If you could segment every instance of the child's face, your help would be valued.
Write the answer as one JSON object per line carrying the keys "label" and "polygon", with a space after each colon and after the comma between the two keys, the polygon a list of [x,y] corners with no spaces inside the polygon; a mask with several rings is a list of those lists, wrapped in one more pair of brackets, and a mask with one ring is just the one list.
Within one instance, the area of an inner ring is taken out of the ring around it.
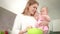
{"label": "child's face", "polygon": [[41,14],[43,15],[47,15],[48,13],[48,9],[45,7],[44,6],[41,10]]}

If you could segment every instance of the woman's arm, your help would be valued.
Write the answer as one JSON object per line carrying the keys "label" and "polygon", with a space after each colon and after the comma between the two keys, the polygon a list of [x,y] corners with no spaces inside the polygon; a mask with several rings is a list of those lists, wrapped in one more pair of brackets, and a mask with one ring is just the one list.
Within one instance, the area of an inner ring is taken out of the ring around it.
{"label": "woman's arm", "polygon": [[13,25],[11,34],[19,34],[19,32],[21,31],[22,25],[22,21],[21,23],[22,16],[21,15],[17,15],[16,17]]}
{"label": "woman's arm", "polygon": [[11,34],[19,34],[20,28],[20,23],[14,23]]}

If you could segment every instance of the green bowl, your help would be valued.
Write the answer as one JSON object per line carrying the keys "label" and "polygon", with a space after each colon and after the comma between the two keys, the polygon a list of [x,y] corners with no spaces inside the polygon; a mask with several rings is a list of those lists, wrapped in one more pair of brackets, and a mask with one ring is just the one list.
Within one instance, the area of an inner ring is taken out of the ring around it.
{"label": "green bowl", "polygon": [[0,31],[0,34],[5,34],[4,31]]}
{"label": "green bowl", "polygon": [[30,28],[32,29],[28,29],[27,33],[30,34],[43,34],[43,30],[36,28]]}

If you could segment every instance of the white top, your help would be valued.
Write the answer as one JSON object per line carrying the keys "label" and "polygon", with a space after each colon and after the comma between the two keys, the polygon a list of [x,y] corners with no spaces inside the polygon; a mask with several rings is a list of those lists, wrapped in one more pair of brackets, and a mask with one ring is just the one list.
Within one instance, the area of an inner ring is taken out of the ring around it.
{"label": "white top", "polygon": [[[36,23],[36,19],[35,21],[34,17],[24,15],[20,14],[22,15],[18,15],[15,20],[15,22],[13,26],[12,33],[10,34],[19,34],[20,30],[24,30],[27,26],[31,25],[33,28],[35,23]],[[25,32],[25,34],[26,34],[26,33]]]}

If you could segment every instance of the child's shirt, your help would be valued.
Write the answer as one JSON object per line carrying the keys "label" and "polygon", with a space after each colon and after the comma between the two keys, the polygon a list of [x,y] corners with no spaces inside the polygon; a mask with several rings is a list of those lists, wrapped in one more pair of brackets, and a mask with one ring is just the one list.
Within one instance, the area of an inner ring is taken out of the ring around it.
{"label": "child's shirt", "polygon": [[46,21],[45,17],[41,15],[39,15],[37,20],[36,27],[42,29],[44,31],[48,30],[48,26],[40,25],[41,22],[42,24],[42,21]]}

